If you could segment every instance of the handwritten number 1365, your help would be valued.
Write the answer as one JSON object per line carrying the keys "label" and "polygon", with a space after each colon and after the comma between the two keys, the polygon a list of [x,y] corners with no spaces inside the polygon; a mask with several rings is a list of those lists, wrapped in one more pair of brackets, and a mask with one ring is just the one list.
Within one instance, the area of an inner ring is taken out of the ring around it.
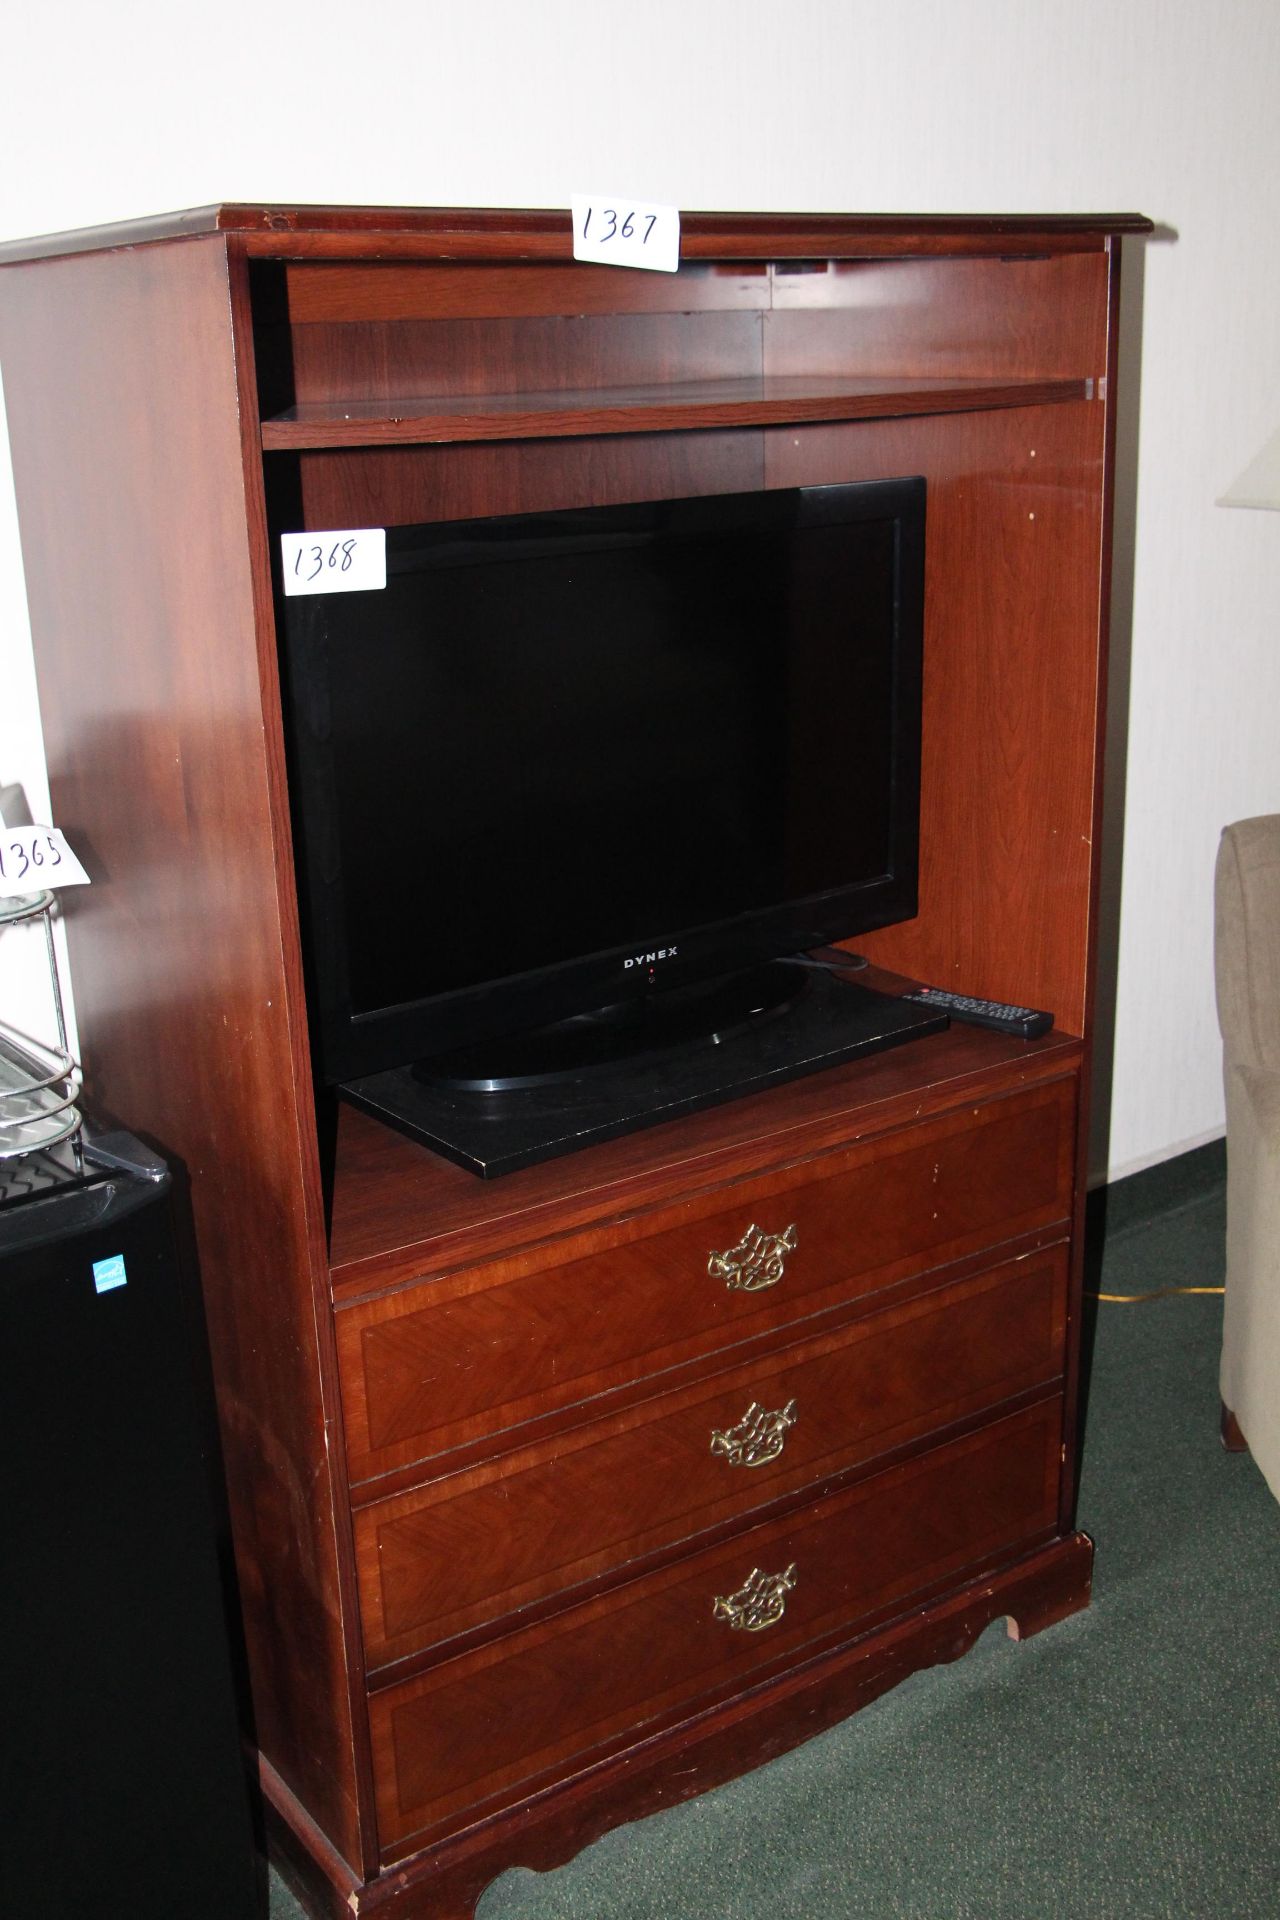
{"label": "handwritten number 1365", "polygon": [[48,866],[52,868],[62,864],[62,855],[53,836],[44,835],[45,845],[37,838],[25,845],[16,839],[7,846],[0,842],[0,879],[15,878],[21,882],[31,870]]}
{"label": "handwritten number 1365", "polygon": [[[636,217],[633,211],[627,212],[620,223],[617,211],[612,208],[604,208],[600,210],[602,220],[609,223],[607,229],[598,233],[597,244],[604,244],[616,237],[630,241],[636,234]],[[645,230],[641,238],[642,245],[647,243],[658,217],[656,213],[644,217]],[[582,240],[586,240],[596,208],[589,206],[583,223]]]}
{"label": "handwritten number 1365", "polygon": [[[349,538],[333,545],[326,556],[324,547],[320,545],[297,549],[293,571],[295,576],[308,582],[316,579],[326,568],[346,573],[351,569],[356,539]],[[301,570],[305,556],[312,570],[304,575]]]}

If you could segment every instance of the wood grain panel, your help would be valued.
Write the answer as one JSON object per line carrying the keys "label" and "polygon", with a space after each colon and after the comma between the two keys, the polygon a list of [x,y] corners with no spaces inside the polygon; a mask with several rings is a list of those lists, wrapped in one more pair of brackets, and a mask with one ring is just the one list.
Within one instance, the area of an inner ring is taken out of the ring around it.
{"label": "wood grain panel", "polygon": [[880,965],[976,995],[1047,1008],[1069,1032],[1084,1032],[1094,823],[1094,774],[1099,704],[1098,652],[1105,409],[1096,403],[986,415],[767,433],[768,484],[821,483],[923,473],[928,481],[919,915],[915,921],[868,935],[857,944]]}
{"label": "wood grain panel", "polygon": [[[1018,1392],[1057,1380],[1065,1320],[1066,1257],[1062,1247],[938,1291],[609,1421],[364,1510],[355,1519],[367,1661],[373,1668],[583,1582],[862,1463],[929,1430],[972,1415]],[[751,1405],[773,1414],[790,1410],[775,1456],[733,1461],[712,1446],[713,1434],[735,1433]]]}
{"label": "wood grain panel", "polygon": [[279,888],[291,883],[273,812],[260,685],[225,242],[216,238],[13,269],[4,275],[0,334],[54,815],[83,856],[95,884],[68,899],[66,920],[91,1111],[120,1119],[182,1165],[190,1184],[216,1379],[258,1735],[284,1777],[353,1859],[359,1850],[336,1535],[316,1340],[324,1269],[311,1261],[321,1215],[311,1091],[297,1064],[306,1057],[305,1014],[282,942]]}
{"label": "wood grain panel", "polygon": [[503,318],[420,322],[365,322],[293,328],[294,397],[300,406],[324,402],[399,402],[403,396],[426,395],[449,397],[695,383],[760,374],[762,354],[761,321],[755,313],[674,313],[631,315],[568,314],[520,320]]}
{"label": "wood grain panel", "polygon": [[[621,435],[582,439],[313,452],[296,455],[304,530],[343,527],[409,525],[422,522],[749,490],[761,485],[764,463],[762,434],[757,430],[742,430],[632,437]],[[275,454],[270,464],[292,457]]]}
{"label": "wood grain panel", "polygon": [[[359,1480],[580,1402],[859,1297],[915,1270],[1065,1219],[1071,1193],[1074,1105],[1070,1085],[1054,1085],[736,1187],[709,1192],[661,1214],[342,1310],[338,1314],[339,1359],[352,1477]],[[708,1273],[708,1255],[735,1247],[752,1226],[774,1235],[794,1226],[797,1244],[778,1283],[760,1291],[738,1291]]]}
{"label": "wood grain panel", "polygon": [[766,264],[746,262],[727,267],[712,263],[686,264],[677,275],[572,262],[525,264],[406,263],[385,261],[366,264],[292,263],[285,269],[288,319],[296,329],[323,323],[538,317],[553,315],[630,314],[756,311],[768,305],[772,296]]}
{"label": "wood grain panel", "polygon": [[[411,1836],[446,1832],[452,1824],[532,1791],[538,1781],[585,1755],[684,1715],[694,1706],[754,1680],[828,1636],[853,1636],[924,1587],[1035,1539],[1054,1515],[1061,1425],[1061,1402],[1054,1400],[777,1522],[761,1526],[720,1547],[370,1700],[381,1841],[392,1858]],[[795,1565],[795,1581],[781,1622],[761,1632],[734,1631],[714,1615],[715,1597],[736,1593],[753,1567],[772,1573]]]}
{"label": "wood grain panel", "polygon": [[773,310],[765,320],[765,371],[770,374],[810,376],[856,371],[865,375],[982,376],[995,380],[1101,377],[1106,367],[1106,252],[1102,250],[1043,259],[831,261],[822,272],[798,274],[777,266],[773,273]]}

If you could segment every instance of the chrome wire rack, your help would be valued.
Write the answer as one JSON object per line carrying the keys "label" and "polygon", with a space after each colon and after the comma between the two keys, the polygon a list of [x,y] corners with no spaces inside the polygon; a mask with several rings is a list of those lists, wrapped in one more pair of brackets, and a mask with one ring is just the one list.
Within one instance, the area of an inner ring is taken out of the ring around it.
{"label": "chrome wire rack", "polygon": [[0,929],[23,922],[43,921],[58,1035],[57,1047],[36,1040],[0,1019],[0,1161],[70,1142],[78,1156],[81,1145],[82,1117],[77,1104],[82,1082],[81,1069],[69,1051],[53,930],[54,894],[43,892],[0,899]]}

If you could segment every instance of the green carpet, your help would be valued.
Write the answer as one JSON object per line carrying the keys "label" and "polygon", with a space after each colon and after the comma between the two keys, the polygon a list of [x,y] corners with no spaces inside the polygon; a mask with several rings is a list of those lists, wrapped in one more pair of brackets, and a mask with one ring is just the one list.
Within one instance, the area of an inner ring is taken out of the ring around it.
{"label": "green carpet", "polygon": [[[1019,1646],[997,1624],[961,1662],[918,1675],[834,1731],[727,1787],[607,1836],[556,1873],[508,1872],[485,1892],[477,1920],[1060,1920],[1248,1920],[1280,1914],[1280,1511],[1248,1456],[1227,1456],[1217,1442],[1220,1299],[1175,1297],[1149,1305],[1100,1307],[1093,1342],[1079,1521],[1097,1543],[1093,1608]],[[1105,1292],[1221,1282],[1224,1207],[1219,1163],[1188,1155],[1180,1187],[1177,1168],[1117,1187],[1096,1281]],[[272,1920],[290,1920],[299,1910],[276,1883]],[[1159,1199],[1154,1217],[1131,1197],[1144,1192]]]}

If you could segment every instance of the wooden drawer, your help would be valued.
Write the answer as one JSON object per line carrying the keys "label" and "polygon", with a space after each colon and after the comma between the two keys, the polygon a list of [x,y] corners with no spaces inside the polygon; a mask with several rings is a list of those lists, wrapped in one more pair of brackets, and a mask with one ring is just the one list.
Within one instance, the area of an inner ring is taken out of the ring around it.
{"label": "wooden drawer", "polygon": [[[1040,1539],[1055,1522],[1061,1442],[1061,1401],[1057,1397],[693,1557],[370,1698],[370,1708],[381,1847],[392,1858],[412,1836],[431,1837],[534,1791],[538,1783],[742,1688],[824,1641],[831,1645],[900,1610],[906,1599]],[[765,1576],[764,1617],[782,1608],[773,1625],[735,1627],[726,1615],[751,1605],[751,1574]],[[790,1589],[770,1598],[766,1582],[777,1575]]]}
{"label": "wooden drawer", "polygon": [[[354,1517],[367,1664],[375,1668],[634,1561],[1021,1392],[1056,1380],[1061,1372],[1067,1272],[1066,1249],[1059,1247],[952,1285],[615,1417],[364,1509]],[[763,1419],[744,1421],[752,1407]]]}
{"label": "wooden drawer", "polygon": [[[722,1350],[910,1275],[1067,1219],[1073,1158],[1075,1080],[1071,1078],[1011,1095],[635,1219],[338,1310],[335,1320],[351,1477],[355,1480],[428,1458]],[[731,1271],[747,1254],[751,1229],[792,1243],[781,1259],[752,1275]]]}

